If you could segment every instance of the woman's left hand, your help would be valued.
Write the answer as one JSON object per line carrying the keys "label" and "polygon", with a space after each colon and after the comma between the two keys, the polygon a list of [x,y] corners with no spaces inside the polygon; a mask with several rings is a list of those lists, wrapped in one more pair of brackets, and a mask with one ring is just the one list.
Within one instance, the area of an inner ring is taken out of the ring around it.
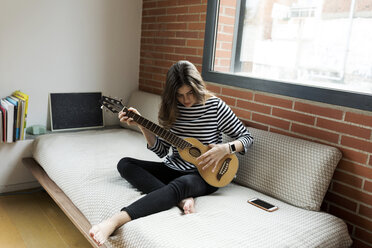
{"label": "woman's left hand", "polygon": [[218,164],[218,163],[225,155],[229,154],[229,145],[227,144],[208,144],[209,150],[197,158],[198,165],[203,166],[202,169],[204,170],[210,166],[213,166],[212,173],[216,168]]}

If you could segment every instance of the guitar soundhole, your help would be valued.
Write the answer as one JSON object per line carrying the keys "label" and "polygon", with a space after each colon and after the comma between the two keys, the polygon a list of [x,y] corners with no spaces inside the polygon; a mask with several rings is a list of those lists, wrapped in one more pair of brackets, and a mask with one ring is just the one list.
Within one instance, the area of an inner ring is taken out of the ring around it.
{"label": "guitar soundhole", "polygon": [[217,174],[217,179],[220,181],[222,177],[227,171],[229,167],[229,164],[231,160],[230,158],[227,158],[223,163],[218,173]]}
{"label": "guitar soundhole", "polygon": [[195,147],[191,147],[189,150],[190,155],[194,157],[199,157],[201,155],[201,151],[199,149]]}

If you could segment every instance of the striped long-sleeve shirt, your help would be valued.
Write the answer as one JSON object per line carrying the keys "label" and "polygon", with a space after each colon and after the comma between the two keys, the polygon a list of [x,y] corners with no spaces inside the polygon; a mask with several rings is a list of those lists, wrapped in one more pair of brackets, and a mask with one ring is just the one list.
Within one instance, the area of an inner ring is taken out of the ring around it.
{"label": "striped long-sleeve shirt", "polygon": [[[197,104],[187,108],[178,103],[179,114],[175,122],[171,127],[170,131],[179,137],[184,138],[190,137],[195,138],[205,145],[222,143],[222,132],[234,139],[238,139],[243,145],[244,149],[240,154],[244,154],[253,142],[253,138],[241,122],[226,103],[219,98],[215,97],[211,97],[204,104]],[[157,154],[161,158],[166,156],[164,163],[169,167],[176,170],[194,170],[197,168],[194,165],[183,160],[180,156],[176,147],[172,146],[167,142],[157,136],[154,146],[148,148]],[[169,153],[170,146],[172,148],[172,152],[170,155]]]}

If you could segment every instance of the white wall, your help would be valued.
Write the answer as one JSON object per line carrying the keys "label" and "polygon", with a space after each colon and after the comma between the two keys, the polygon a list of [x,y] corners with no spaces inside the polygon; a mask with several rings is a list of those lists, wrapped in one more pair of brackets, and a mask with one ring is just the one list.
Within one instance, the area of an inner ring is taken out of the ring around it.
{"label": "white wall", "polygon": [[[19,89],[30,95],[28,118],[28,125],[41,124],[50,127],[48,109],[48,94],[52,92],[84,92],[101,91],[107,95],[116,96],[127,99],[131,92],[138,88],[140,47],[142,0],[0,0],[0,97],[4,97]],[[12,174],[18,173],[19,161],[15,161],[7,155],[16,156],[15,148],[22,145],[0,144],[0,176],[0,188],[4,183],[3,175],[10,175],[6,178],[12,178]],[[110,125],[117,123],[117,118],[113,115],[105,114],[105,122]],[[10,182],[5,184],[23,182],[27,180],[22,176],[18,176]],[[25,155],[29,154],[28,148],[20,149],[20,154],[26,149]],[[9,153],[11,146],[13,150]]]}

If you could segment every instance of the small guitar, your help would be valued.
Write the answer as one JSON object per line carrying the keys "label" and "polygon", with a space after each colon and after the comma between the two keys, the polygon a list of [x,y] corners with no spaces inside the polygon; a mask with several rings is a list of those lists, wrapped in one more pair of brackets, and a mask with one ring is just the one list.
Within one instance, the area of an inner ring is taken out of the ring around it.
{"label": "small guitar", "polygon": [[123,105],[121,101],[114,99],[110,97],[102,96],[101,101],[102,107],[105,107],[113,113],[117,113],[121,111],[126,112],[128,117],[133,118],[133,120],[154,134],[160,137],[172,145],[176,147],[182,159],[195,165],[202,178],[209,184],[215,187],[223,187],[230,183],[235,176],[238,169],[238,160],[235,154],[229,154],[223,157],[219,162],[213,173],[212,170],[214,166],[210,166],[204,170],[197,164],[196,159],[210,149],[195,138],[188,138],[182,139],[171,132],[158,125],[131,111],[128,111],[128,108]]}

